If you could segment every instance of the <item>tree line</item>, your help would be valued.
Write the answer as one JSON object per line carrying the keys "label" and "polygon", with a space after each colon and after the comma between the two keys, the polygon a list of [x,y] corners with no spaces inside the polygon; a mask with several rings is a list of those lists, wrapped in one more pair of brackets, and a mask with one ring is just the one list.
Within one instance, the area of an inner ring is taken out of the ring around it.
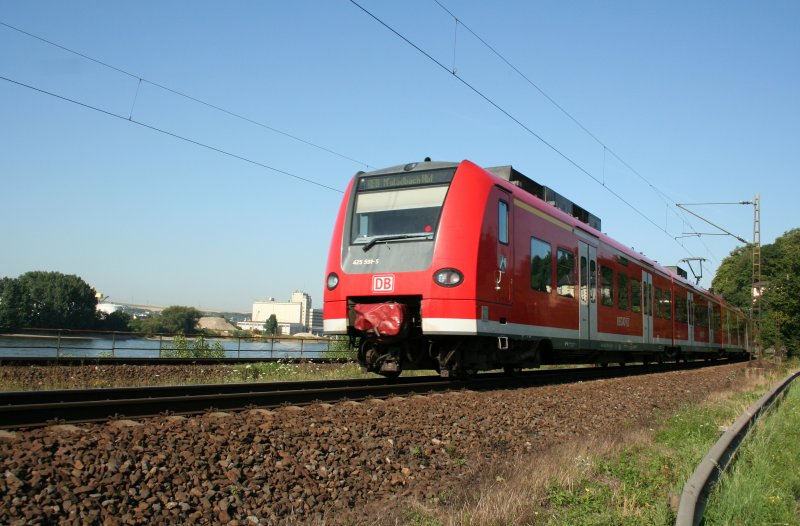
{"label": "tree line", "polygon": [[130,314],[120,311],[109,313],[98,311],[96,291],[77,275],[68,275],[58,272],[31,271],[14,278],[0,277],[0,328],[13,329],[36,328],[41,329],[94,330],[108,331],[177,334],[194,334],[198,332],[196,325],[202,313],[194,307],[178,306],[167,307],[160,314],[136,321]]}
{"label": "tree line", "polygon": [[[800,355],[800,229],[791,229],[772,243],[761,247],[761,329],[758,343],[765,349],[773,348],[780,351],[785,351],[789,356]],[[751,312],[753,306],[751,289],[753,245],[735,248],[721,263],[712,282],[712,290],[746,312]]]}
{"label": "tree line", "polygon": [[[195,327],[203,313],[193,307],[175,305],[165,308],[161,313],[142,319],[135,319],[129,314],[122,311],[107,313],[97,310],[97,292],[81,278],[75,275],[68,275],[58,272],[31,271],[14,278],[0,277],[0,329],[45,329],[90,330],[125,332],[139,332],[147,334],[178,334],[191,335],[201,332]],[[264,324],[263,333],[273,335],[278,334],[278,323],[274,313]]]}

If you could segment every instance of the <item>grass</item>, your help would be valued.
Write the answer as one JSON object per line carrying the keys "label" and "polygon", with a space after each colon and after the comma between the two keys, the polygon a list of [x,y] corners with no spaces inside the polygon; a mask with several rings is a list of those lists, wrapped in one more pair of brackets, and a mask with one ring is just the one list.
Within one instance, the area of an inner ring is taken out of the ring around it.
{"label": "grass", "polygon": [[[144,366],[133,365],[125,366],[32,366],[28,367],[14,366],[0,366],[0,391],[69,389],[80,388],[136,387],[142,386],[185,385],[208,383],[221,383],[332,380],[360,378],[377,378],[375,374],[362,372],[356,363],[335,364],[274,362],[262,362],[251,364],[230,365]],[[432,375],[433,371],[404,371],[402,376]]]}
{"label": "grass", "polygon": [[794,385],[788,391],[782,403],[759,421],[740,449],[736,461],[728,472],[723,476],[711,495],[705,512],[705,525],[800,524],[800,442],[799,438],[800,422],[800,387]]}
{"label": "grass", "polygon": [[[651,428],[621,430],[614,434],[563,444],[517,460],[516,465],[484,474],[478,486],[447,507],[421,504],[410,511],[411,524],[487,526],[518,524],[547,525],[673,525],[678,501],[684,484],[708,450],[719,438],[721,426],[729,425],[769,388],[786,375],[785,367],[769,375],[751,375],[733,392],[714,394],[705,402],[662,417],[661,422]],[[796,511],[800,474],[793,477],[784,477],[792,491],[764,490],[760,499],[764,506],[783,507]],[[789,469],[796,469],[798,458],[798,421],[787,421],[786,439],[797,442],[787,455],[772,454]],[[746,500],[738,513],[722,516],[711,524],[739,524],[730,517],[745,517],[748,504]],[[798,518],[772,520],[773,515],[764,515],[769,518],[752,524],[800,524]],[[746,477],[741,484],[743,494],[747,494],[749,481]]]}
{"label": "grass", "polygon": [[324,364],[308,363],[294,364],[282,362],[264,362],[252,364],[227,366],[194,365],[190,366],[142,366],[136,365],[116,366],[4,366],[0,367],[0,391],[43,390],[85,388],[127,387],[170,385],[186,385],[206,383],[224,383],[323,380],[358,378],[374,376],[361,373],[357,364]]}

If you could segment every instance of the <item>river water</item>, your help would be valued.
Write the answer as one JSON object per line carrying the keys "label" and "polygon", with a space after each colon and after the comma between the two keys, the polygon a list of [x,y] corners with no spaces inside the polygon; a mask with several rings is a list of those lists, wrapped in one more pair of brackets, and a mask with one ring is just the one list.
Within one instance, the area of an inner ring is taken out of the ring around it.
{"label": "river water", "polygon": [[[48,357],[127,357],[152,358],[161,356],[161,349],[168,350],[172,347],[172,341],[168,338],[122,337],[104,335],[94,336],[0,336],[0,358],[37,356]],[[322,357],[328,348],[328,341],[291,339],[281,340],[254,340],[230,338],[208,338],[204,341],[211,347],[218,341],[224,347],[226,357],[235,358],[313,358]]]}

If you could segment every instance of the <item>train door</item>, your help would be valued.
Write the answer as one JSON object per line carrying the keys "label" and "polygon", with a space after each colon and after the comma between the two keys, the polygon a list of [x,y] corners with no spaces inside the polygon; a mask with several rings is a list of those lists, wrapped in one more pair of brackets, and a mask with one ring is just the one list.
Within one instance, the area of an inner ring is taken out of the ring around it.
{"label": "train door", "polygon": [[694,331],[695,313],[693,297],[693,293],[688,291],[687,298],[687,303],[688,325],[688,338],[690,347],[694,345],[694,339],[695,333]]}
{"label": "train door", "polygon": [[643,296],[642,300],[643,328],[643,343],[648,344],[652,343],[653,329],[653,305],[652,296],[653,292],[652,279],[652,274],[643,270],[642,273],[642,292]]}
{"label": "train door", "polygon": [[512,233],[513,221],[511,202],[511,195],[498,188],[496,192],[498,207],[497,258],[497,266],[495,272],[495,282],[496,298],[499,303],[510,305],[512,301],[512,287],[511,278],[513,274],[511,266],[513,261]]}
{"label": "train door", "polygon": [[579,332],[582,343],[587,344],[592,339],[597,339],[597,267],[596,248],[583,242],[579,242],[579,274],[578,278],[579,294]]}

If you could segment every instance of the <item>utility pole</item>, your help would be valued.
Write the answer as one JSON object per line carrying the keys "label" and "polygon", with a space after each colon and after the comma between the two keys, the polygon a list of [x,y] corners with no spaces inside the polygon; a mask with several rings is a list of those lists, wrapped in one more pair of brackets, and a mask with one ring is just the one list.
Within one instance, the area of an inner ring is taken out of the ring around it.
{"label": "utility pole", "polygon": [[761,255],[760,232],[760,194],[756,194],[753,202],[754,210],[753,233],[752,268],[752,281],[751,285],[752,297],[752,313],[753,339],[756,343],[760,334],[761,322]]}
{"label": "utility pole", "polygon": [[[698,218],[722,232],[723,233],[689,233],[675,238],[706,235],[729,235],[746,244],[747,240],[728,231],[686,208],[686,206],[713,205],[754,205],[752,256],[751,297],[751,318],[753,334],[753,340],[758,347],[758,338],[760,334],[761,318],[761,307],[760,303],[761,289],[761,255],[760,232],[760,194],[756,194],[753,201],[675,204],[680,208]],[[760,350],[757,346],[756,354],[760,356]]]}

